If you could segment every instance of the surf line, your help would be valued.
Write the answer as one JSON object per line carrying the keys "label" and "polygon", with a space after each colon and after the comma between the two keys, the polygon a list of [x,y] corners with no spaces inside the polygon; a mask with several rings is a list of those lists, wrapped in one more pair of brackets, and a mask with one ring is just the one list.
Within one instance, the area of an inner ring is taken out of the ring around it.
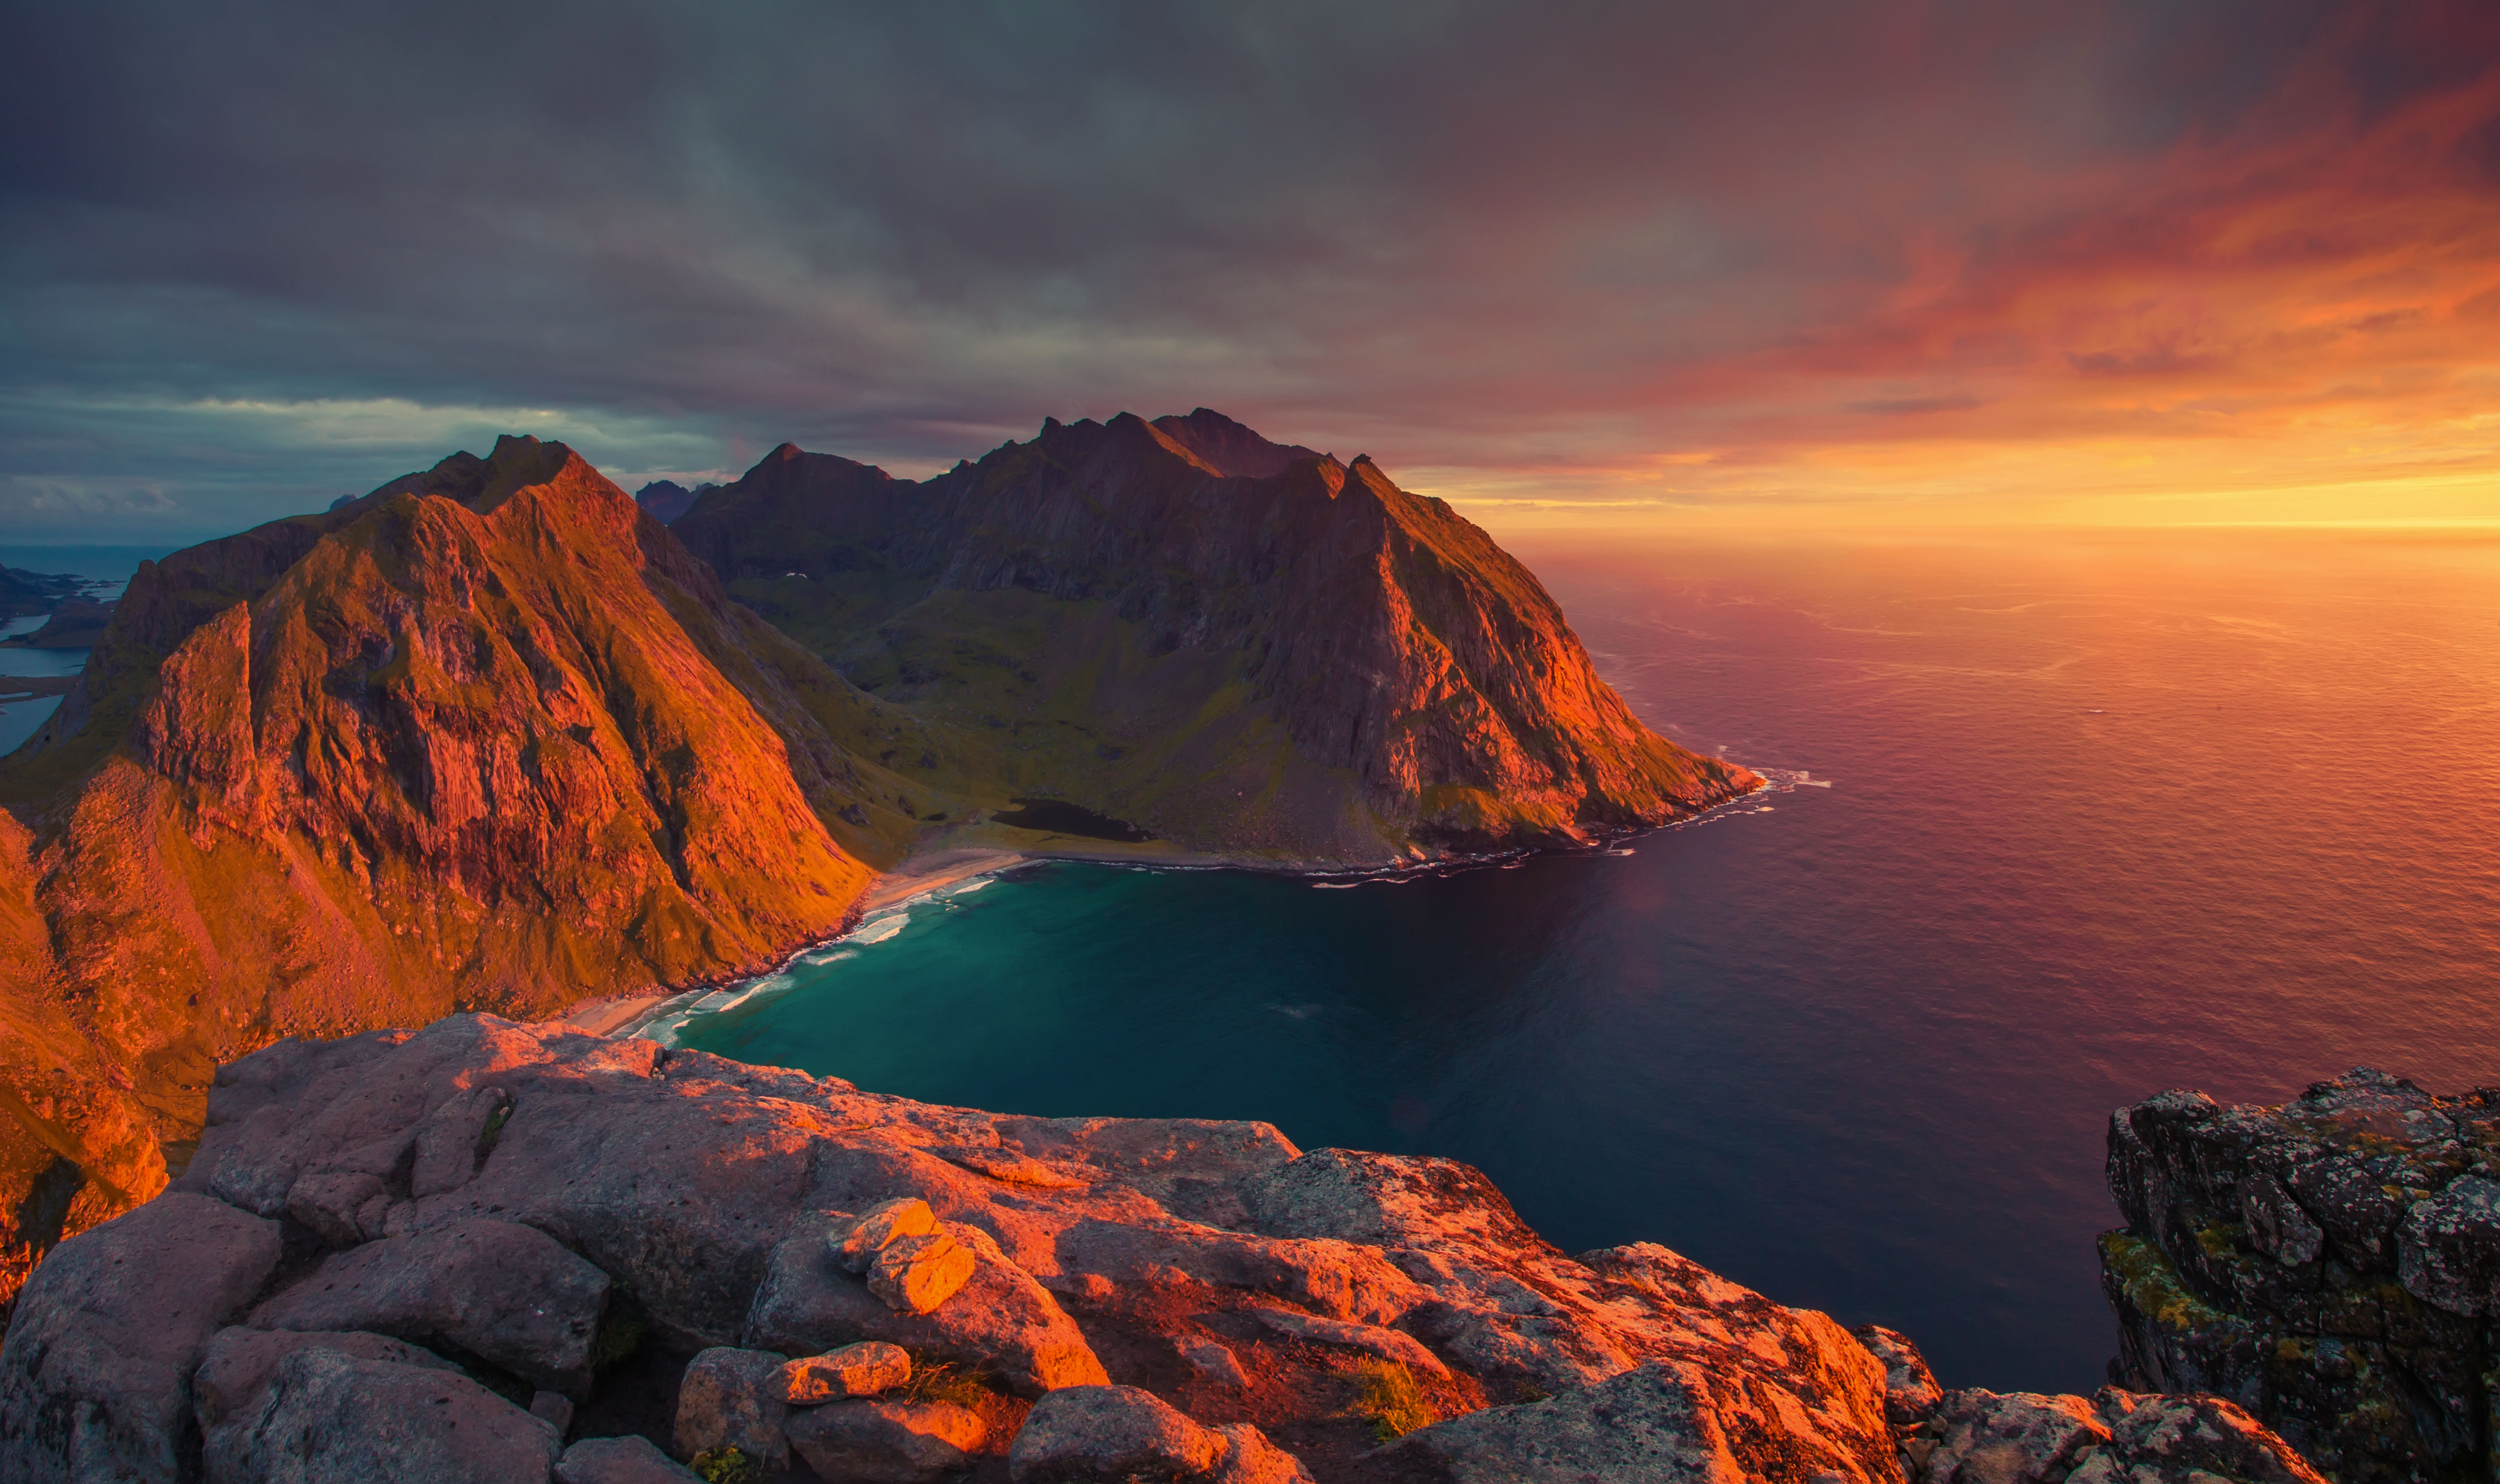
{"label": "surf line", "polygon": [[934,881],[875,908],[842,933],[798,945],[765,973],[720,984],[696,985],[656,1001],[606,1035],[612,1039],[649,1039],[674,1047],[677,1033],[696,1016],[721,1013],[757,998],[798,986],[791,971],[797,967],[823,967],[856,957],[860,948],[892,940],[909,925],[912,907],[978,892],[1006,874],[1033,862],[1015,857],[975,874]]}

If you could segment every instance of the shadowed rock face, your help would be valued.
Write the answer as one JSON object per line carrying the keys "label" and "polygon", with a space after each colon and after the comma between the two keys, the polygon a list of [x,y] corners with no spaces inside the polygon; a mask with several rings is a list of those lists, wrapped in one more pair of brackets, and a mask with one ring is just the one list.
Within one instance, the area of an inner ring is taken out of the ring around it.
{"label": "shadowed rock face", "polygon": [[[543,1015],[583,999],[749,973],[842,924],[872,871],[908,841],[918,796],[846,743],[905,726],[743,608],[630,499],[561,445],[505,439],[487,459],[462,454],[321,514],[275,523],[142,567],[85,672],[48,726],[0,770],[0,1300],[29,1250],[151,1194],[165,1179],[158,1143],[189,1138],[211,1068],[287,1033],[332,1036],[477,1006]],[[345,1186],[315,1205],[349,1219]]]}
{"label": "shadowed rock face", "polygon": [[1533,576],[1441,501],[1400,491],[1376,465],[1279,445],[1202,408],[1189,416],[1059,424],[924,483],[783,445],[739,481],[707,494],[673,529],[750,600],[868,687],[973,734],[995,736],[1000,767],[1032,786],[1202,849],[1268,849],[1303,857],[1379,861],[1401,851],[1563,841],[1691,813],[1753,785],[1744,770],[1675,747],[1628,714]]}
{"label": "shadowed rock face", "polygon": [[[199,1156],[175,1192],[69,1241],[30,1283],[0,1349],[0,1477],[50,1482],[111,1468],[133,1479],[280,1477],[286,1448],[376,1468],[395,1459],[494,1478],[589,1477],[609,1457],[659,1477],[648,1450],[590,1440],[625,1432],[861,1478],[1158,1479],[1224,1484],[1323,1480],[1714,1480],[1736,1484],[2323,1484],[2280,1439],[2220,1400],[1940,1393],[1907,1338],[1779,1305],[1649,1242],[1568,1257],[1535,1237],[1481,1173],[1454,1162],[1296,1147],[1264,1123],[1015,1117],[863,1093],[846,1082],[474,1014],[327,1044],[286,1040],[220,1070]],[[977,1255],[978,1274],[925,1311],[875,1291],[862,1257],[941,1234]],[[377,1236],[339,1226],[325,1239],[279,1215],[338,1176],[380,1171]],[[507,1114],[467,1165],[418,1190],[412,1151],[467,1121],[482,1088]],[[879,1363],[871,1397],[790,1385],[794,1359],[849,1348]],[[571,1388],[598,1428],[565,1440],[522,1405],[547,1383]],[[419,1411],[414,1426],[346,1402],[359,1389]]]}
{"label": "shadowed rock face", "polygon": [[636,503],[665,526],[680,516],[691,507],[699,492],[666,479],[648,482],[635,493]]}
{"label": "shadowed rock face", "polygon": [[2109,1181],[2128,1225],[2101,1237],[2104,1284],[2121,1320],[2120,1382],[2150,1389],[2210,1392],[2236,1400],[2346,1484],[2486,1474],[2500,1383],[2492,1328],[2500,1303],[2500,1091],[2443,1098],[2371,1069],[2358,1069],[2278,1106],[2221,1106],[2198,1092],[2169,1092],[2115,1113],[2109,1135]]}

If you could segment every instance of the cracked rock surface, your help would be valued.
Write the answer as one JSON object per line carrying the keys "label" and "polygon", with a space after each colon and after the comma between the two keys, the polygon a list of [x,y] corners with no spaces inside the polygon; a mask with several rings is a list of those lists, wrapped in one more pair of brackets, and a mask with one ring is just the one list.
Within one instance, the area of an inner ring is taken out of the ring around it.
{"label": "cracked rock surface", "polygon": [[[1935,1387],[1908,1339],[1780,1305],[1650,1242],[1568,1256],[1534,1234],[1481,1172],[1448,1160],[1297,1148],[1270,1125],[1185,1120],[1044,1119],[923,1105],[788,1071],[471,1014],[315,1046],[286,1041],[221,1070],[199,1157],[170,1194],[65,1242],[27,1286],[0,1350],[0,1477],[16,1480],[632,1479],[721,1468],[729,1449],[773,1479],[1040,1481],[1116,1474],[1230,1484],[1421,1479],[1724,1479],[1729,1484],[1906,1484],[1910,1468],[1945,1457],[1953,1484],[2059,1484],[2098,1457],[2159,1470],[2158,1446],[2200,1447],[2198,1469],[2245,1484],[2315,1484],[2281,1442],[2237,1412],[2188,1415],[2133,1453],[2113,1453],[2124,1429],[2100,1402],[2048,1399],[2090,1414],[2089,1446]],[[876,1284],[935,1253],[962,1271],[958,1286]]]}

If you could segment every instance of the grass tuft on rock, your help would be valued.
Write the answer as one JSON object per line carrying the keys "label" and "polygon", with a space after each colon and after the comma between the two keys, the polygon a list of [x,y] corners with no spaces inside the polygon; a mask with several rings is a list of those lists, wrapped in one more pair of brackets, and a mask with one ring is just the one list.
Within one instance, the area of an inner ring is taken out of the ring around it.
{"label": "grass tuft on rock", "polygon": [[699,1452],[689,1463],[690,1469],[707,1484],[763,1484],[764,1472],[757,1463],[740,1449],[732,1446]]}
{"label": "grass tuft on rock", "polygon": [[1409,1368],[1381,1358],[1361,1363],[1353,1373],[1360,1389],[1348,1414],[1369,1421],[1376,1438],[1385,1443],[1439,1421]]}

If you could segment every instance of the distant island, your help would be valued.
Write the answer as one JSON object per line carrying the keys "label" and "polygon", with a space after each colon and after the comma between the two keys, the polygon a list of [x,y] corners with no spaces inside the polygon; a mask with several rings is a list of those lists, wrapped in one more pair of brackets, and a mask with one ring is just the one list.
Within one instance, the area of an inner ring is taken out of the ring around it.
{"label": "distant island", "polygon": [[582,1003],[738,979],[847,927],[883,874],[950,851],[1046,852],[1341,871],[1593,842],[1690,815],[1760,785],[1744,769],[1674,746],[1628,713],[1532,575],[1442,502],[1400,491],[1375,464],[1275,444],[1202,408],[1189,416],[1058,424],[923,483],[784,445],[733,484],[697,491],[672,527],[562,445],[510,437],[339,504],[143,564],[55,713],[0,767],[0,1085],[13,1117],[0,1143],[0,1250],[15,1264],[160,1190],[200,1131],[213,1069],[287,1035],[327,1038],[470,1009],[540,1019]]}

